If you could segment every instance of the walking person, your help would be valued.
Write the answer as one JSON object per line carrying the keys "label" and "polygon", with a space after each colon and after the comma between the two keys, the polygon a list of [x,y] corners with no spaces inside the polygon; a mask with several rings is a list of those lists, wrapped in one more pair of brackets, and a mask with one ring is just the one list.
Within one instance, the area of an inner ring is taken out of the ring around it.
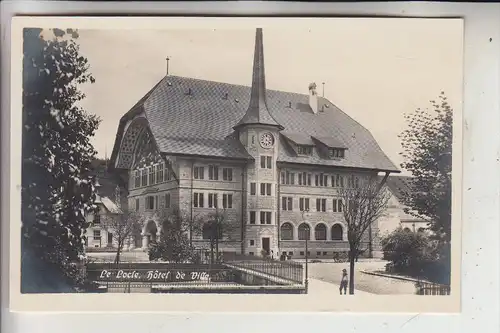
{"label": "walking person", "polygon": [[340,285],[339,289],[340,293],[341,296],[342,294],[342,290],[344,290],[344,295],[346,295],[348,283],[348,276],[347,271],[348,270],[344,269],[342,271],[342,276]]}

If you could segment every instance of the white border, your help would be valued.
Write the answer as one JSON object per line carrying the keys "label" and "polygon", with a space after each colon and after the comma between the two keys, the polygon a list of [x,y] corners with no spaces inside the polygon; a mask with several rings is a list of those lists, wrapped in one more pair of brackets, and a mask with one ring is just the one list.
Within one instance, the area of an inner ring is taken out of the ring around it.
{"label": "white border", "polygon": [[[490,326],[493,333],[498,325],[498,262],[498,238],[499,204],[498,200],[499,178],[499,134],[498,127],[500,123],[499,96],[499,79],[500,4],[402,3],[324,4],[290,4],[278,3],[255,4],[249,3],[223,4],[219,3],[210,8],[213,12],[238,13],[284,11],[306,14],[308,8],[319,14],[331,13],[342,14],[381,14],[421,16],[466,16],[465,59],[465,98],[464,115],[465,125],[463,199],[464,236],[463,249],[463,270],[462,315],[448,315],[392,316],[387,314],[374,316],[358,315],[353,318],[343,315],[321,314],[257,314],[233,315],[223,314],[133,315],[102,315],[100,320],[83,315],[66,315],[62,318],[51,315],[30,320],[25,315],[15,314],[2,321],[2,328],[9,332],[35,332],[37,328],[50,327],[51,332],[63,331],[81,332],[89,330],[131,332],[154,330],[185,330],[192,331],[212,326],[216,332],[273,330],[322,331],[329,332],[333,329],[347,331],[355,325],[356,331],[379,329],[386,331],[415,331],[424,329],[441,330],[456,332],[480,329],[485,333]],[[88,12],[91,7],[109,7],[137,12],[146,8],[151,12],[151,7],[145,4],[100,4],[76,3],[76,6]],[[158,5],[184,12],[188,9],[196,11],[206,10],[207,4],[190,4],[168,3],[155,5],[155,14],[159,14]],[[5,124],[8,120],[8,111],[2,113],[2,145],[9,145]],[[8,79],[2,76],[3,108],[8,109]],[[2,251],[2,266],[5,278],[7,243],[8,237],[3,232]],[[18,2],[15,6],[22,6],[33,14],[40,4]],[[2,160],[2,180],[10,179],[4,154]],[[45,5],[45,10],[56,7],[61,10],[63,4],[58,2]],[[10,58],[3,53],[2,62],[3,74]],[[7,289],[4,277],[2,293],[4,302]],[[1,33],[3,38],[9,38],[9,27]],[[2,192],[2,208],[6,200],[6,192]],[[2,221],[5,228],[5,210],[2,209]],[[6,6],[2,4],[2,16],[6,16]]]}

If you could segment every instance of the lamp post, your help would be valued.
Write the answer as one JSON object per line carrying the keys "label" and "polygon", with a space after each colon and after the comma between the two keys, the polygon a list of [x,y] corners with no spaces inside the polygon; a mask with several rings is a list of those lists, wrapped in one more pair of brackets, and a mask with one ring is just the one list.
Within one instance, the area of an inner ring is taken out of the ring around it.
{"label": "lamp post", "polygon": [[[307,295],[308,291],[308,242],[310,235],[310,229],[308,224],[306,224],[306,228],[305,229],[306,233],[305,238],[305,281],[304,283],[305,287],[305,291]],[[302,211],[303,222],[304,220],[304,215],[310,210],[306,209]]]}

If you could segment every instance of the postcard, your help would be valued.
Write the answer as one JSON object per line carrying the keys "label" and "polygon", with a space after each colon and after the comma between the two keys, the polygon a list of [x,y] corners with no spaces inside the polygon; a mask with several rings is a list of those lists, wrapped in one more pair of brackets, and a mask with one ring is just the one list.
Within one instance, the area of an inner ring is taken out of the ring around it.
{"label": "postcard", "polygon": [[463,20],[459,19],[377,18],[299,18],[87,17],[15,17],[12,23],[10,254],[10,298],[12,310],[49,311],[281,311],[458,312],[460,308]]}

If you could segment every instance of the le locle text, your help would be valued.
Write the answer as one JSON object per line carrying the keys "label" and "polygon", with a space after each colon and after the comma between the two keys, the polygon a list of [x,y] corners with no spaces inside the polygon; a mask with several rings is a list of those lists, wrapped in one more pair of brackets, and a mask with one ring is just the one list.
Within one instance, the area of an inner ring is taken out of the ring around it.
{"label": "le locle text", "polygon": [[201,272],[165,271],[151,270],[143,272],[137,271],[136,270],[130,271],[119,270],[117,271],[112,271],[102,270],[99,277],[101,279],[118,279],[141,280],[145,279],[148,280],[194,280],[205,279],[209,277],[209,274],[206,272]]}

